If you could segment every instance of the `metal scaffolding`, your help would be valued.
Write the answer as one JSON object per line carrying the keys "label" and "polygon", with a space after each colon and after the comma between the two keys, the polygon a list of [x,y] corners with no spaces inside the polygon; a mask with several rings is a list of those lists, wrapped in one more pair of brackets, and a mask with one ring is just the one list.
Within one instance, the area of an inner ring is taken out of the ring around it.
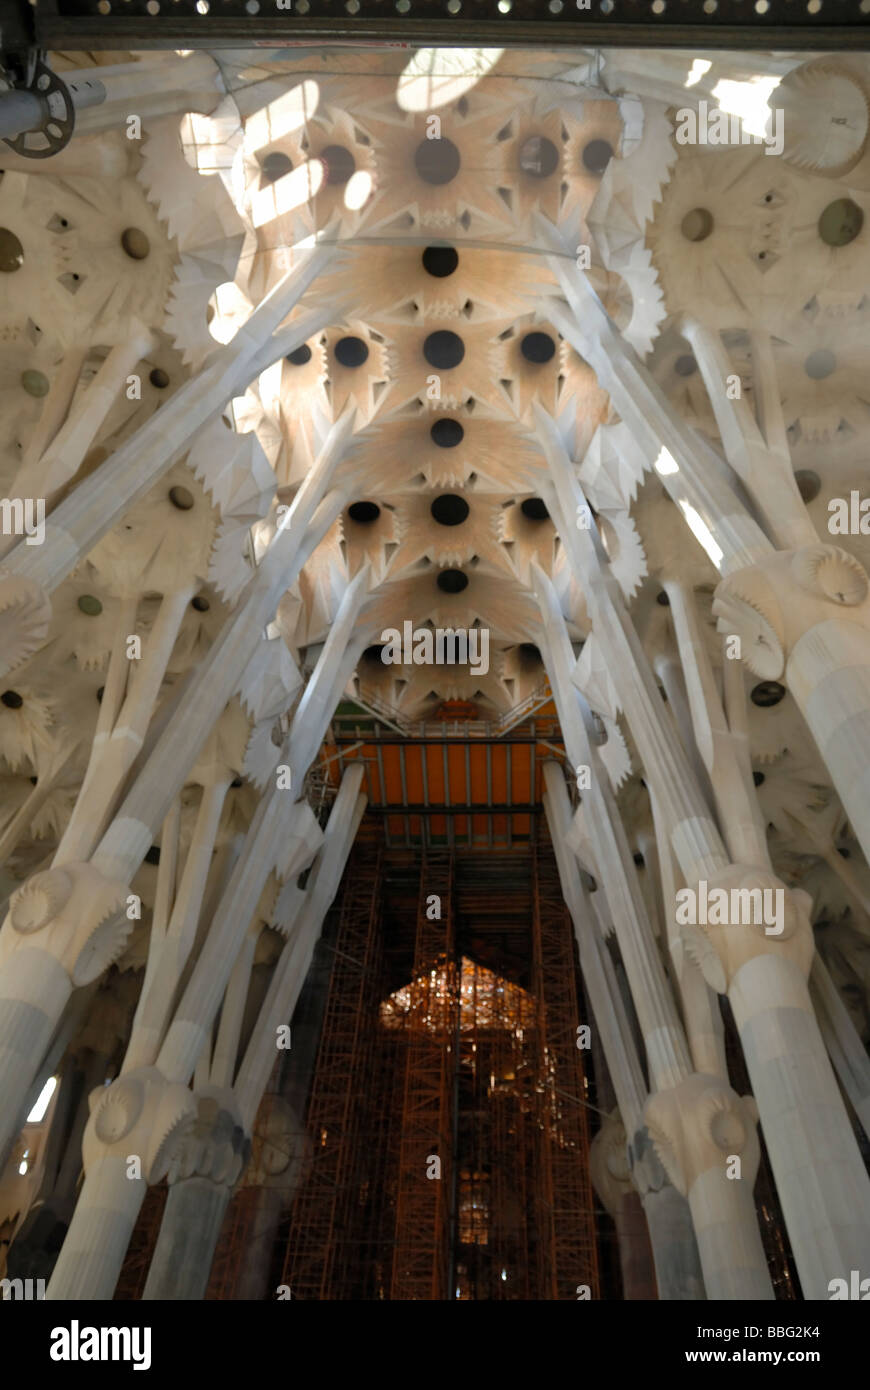
{"label": "metal scaffolding", "polygon": [[451,1197],[455,1180],[451,1111],[451,1083],[453,1078],[457,995],[452,904],[453,855],[430,850],[422,857],[411,995],[405,1021],[407,1041],[396,1206],[396,1233],[390,1297],[394,1300],[442,1300],[448,1298],[448,1250]]}
{"label": "metal scaffolding", "polygon": [[340,919],[318,1059],[307,1113],[307,1126],[313,1145],[311,1169],[294,1202],[281,1282],[290,1287],[292,1299],[323,1300],[343,1296],[336,1292],[359,1274],[350,1233],[355,1229],[361,1189],[365,1189],[365,1155],[361,1132],[366,1121],[373,1067],[374,1020],[377,1013],[376,990],[379,977],[378,954],[383,940],[378,923],[382,856],[376,847],[358,845],[353,852],[343,882]]}
{"label": "metal scaffolding", "polygon": [[429,849],[421,858],[402,850],[384,850],[375,874],[373,848],[352,863],[341,891],[341,927],[306,1127],[315,1150],[312,1170],[292,1215],[282,1279],[296,1298],[373,1300],[575,1300],[581,1283],[599,1294],[593,1195],[589,1178],[586,1083],[577,1037],[581,1006],[573,937],[548,843],[507,857]]}
{"label": "metal scaffolding", "polygon": [[547,1218],[548,1251],[546,1281],[554,1300],[577,1299],[579,1286],[587,1285],[592,1299],[600,1295],[593,1195],[588,1162],[587,1084],[579,1041],[578,974],[573,933],[561,892],[558,872],[551,850],[533,849],[534,897],[533,928],[534,986],[539,1008],[539,1037],[543,1052],[543,1076],[548,1099],[543,1112],[543,1167],[549,1170],[539,1190],[553,1203]]}

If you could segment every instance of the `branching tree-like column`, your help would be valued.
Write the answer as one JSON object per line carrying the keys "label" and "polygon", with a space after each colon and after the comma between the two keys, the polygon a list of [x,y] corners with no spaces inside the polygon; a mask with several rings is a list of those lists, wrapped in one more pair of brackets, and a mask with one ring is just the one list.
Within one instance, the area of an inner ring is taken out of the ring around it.
{"label": "branching tree-like column", "polygon": [[705,1297],[704,1282],[689,1206],[684,1195],[675,1187],[654,1153],[644,1119],[648,1095],[630,1024],[609,956],[598,936],[589,899],[574,856],[569,847],[571,809],[561,767],[549,759],[543,764],[544,804],[565,901],[572,916],[583,975],[628,1140],[627,1161],[645,1213],[653,1253],[659,1297],[663,1300],[700,1300]]}
{"label": "branching tree-like column", "polygon": [[[237,1077],[233,1080],[253,951],[239,957],[225,997],[214,1054],[200,1059],[196,1077],[204,1060],[207,1082],[196,1081],[197,1123],[169,1171],[170,1190],[144,1293],[143,1299],[200,1299],[204,1296],[224,1214],[247,1159],[254,1120],[276,1058],[277,1029],[291,1019],[323,921],[335,895],[365,807],[365,798],[360,791],[364,768],[351,766],[347,769],[305,891],[296,889],[292,877],[287,883],[292,901],[287,942],[278,961]],[[255,936],[249,932],[246,944],[255,944]]]}
{"label": "branching tree-like column", "polygon": [[[215,674],[189,689],[89,862],[70,864],[35,875],[13,897],[8,918],[0,934],[0,1149],[17,1118],[20,1104],[73,988],[95,981],[123,949],[133,923],[126,915],[130,881],[144,857],[223,705],[229,693]],[[285,758],[293,787],[300,787],[330,718],[365,643],[365,632],[356,623],[366,597],[370,571],[367,564],[348,586],[314,672],[295,712]],[[219,637],[201,666],[220,674],[222,641]],[[235,654],[248,652],[252,641],[259,638],[260,626],[242,642],[242,632],[236,633]],[[244,914],[248,899],[245,892],[235,906]],[[282,821],[268,831],[273,839],[281,833]],[[261,804],[255,820],[262,819],[269,796]],[[272,787],[271,797],[285,798],[287,794]],[[38,946],[27,939],[38,932]],[[225,962],[219,959],[214,964],[222,972]],[[229,683],[231,694],[238,672]]]}
{"label": "branching tree-like column", "polygon": [[722,633],[740,637],[742,660],[760,679],[785,680],[810,728],[864,852],[870,861],[870,581],[861,563],[842,548],[817,539],[790,476],[786,477],[778,437],[778,394],[769,343],[757,334],[754,343],[763,429],[773,443],[773,450],[745,410],[733,416],[723,389],[722,360],[707,330],[686,325],[709,381],[708,388],[731,463],[758,500],[778,542],[792,547],[779,552],[750,516],[727,481],[717,454],[679,417],[637,356],[615,327],[553,224],[539,215],[539,224],[552,251],[551,263],[570,307],[548,306],[549,319],[590,364],[649,462],[723,579],[716,592],[715,610]]}
{"label": "branching tree-like column", "polygon": [[[661,718],[661,702],[641,645],[591,524],[573,529],[566,518],[587,507],[569,462],[551,428],[543,436],[561,512],[560,533],[589,603],[595,633],[610,668],[620,671],[620,696],[686,883],[694,888],[703,878],[711,889],[766,889],[783,893],[783,931],[774,937],[744,921],[684,928],[684,938],[712,988],[729,994],[740,1034],[802,1283],[808,1297],[827,1297],[829,1281],[866,1260],[870,1243],[870,1185],[820,1036],[806,984],[814,951],[806,894],[784,888],[756,843],[748,803],[740,804],[736,783],[731,795],[733,843],[749,860],[731,862],[672,724]],[[818,1200],[811,1209],[801,1194],[798,1173],[814,1172]],[[720,1118],[711,1129],[727,1142],[730,1127]],[[666,1118],[668,1131],[677,1123],[679,1106]],[[846,1205],[854,1212],[850,1223],[843,1220]],[[739,775],[748,783],[748,764]],[[726,1227],[719,1227],[720,1238],[727,1239]]]}
{"label": "branching tree-like column", "polygon": [[[585,729],[578,691],[570,684],[571,648],[555,592],[545,573],[534,563],[532,572],[547,635],[547,664],[569,757],[590,770],[586,823],[611,906],[615,928],[648,1055],[652,1095],[645,1112],[650,1133],[672,1181],[686,1194],[691,1209],[709,1298],[773,1297],[752,1200],[752,1184],[758,1160],[754,1114],[721,1077],[695,1074],[667,979],[664,975],[612,791]],[[748,1169],[747,1179],[728,1180],[725,1159],[737,1154]]]}
{"label": "branching tree-like column", "polygon": [[[268,817],[257,815],[251,825],[245,847],[155,1064],[148,1064],[142,1033],[134,1034],[121,1076],[99,1099],[88,1124],[83,1145],[85,1180],[76,1210],[46,1293],[49,1299],[110,1299],[147,1186],[165,1177],[194,1126],[213,1127],[220,1142],[214,1160],[227,1197],[246,1157],[242,1109],[250,1126],[259,1098],[241,1084],[234,1097],[227,1085],[215,1087],[203,1079],[198,1088],[199,1100],[186,1084],[205,1053],[205,1076],[213,1024],[243,944],[252,909],[276,860],[276,845],[302,814],[312,817],[306,803],[283,812],[274,804]],[[352,771],[336,822],[335,835],[346,853],[350,846],[349,831],[358,825],[361,769]],[[343,863],[332,858],[316,898],[318,913],[308,927],[316,933],[331,898],[325,887],[337,888]],[[208,1223],[198,1240],[217,1239],[223,1198],[213,1192],[198,1212]],[[195,1135],[189,1160],[204,1166],[209,1156],[207,1143],[197,1160]],[[248,1076],[252,1086],[259,1082],[262,1068],[254,1067]],[[294,877],[302,864],[298,859],[286,867]],[[141,1160],[130,1177],[132,1156]],[[275,1029],[269,1038],[274,1060]],[[181,1212],[188,1208],[185,1199],[178,1199]],[[290,994],[281,1003],[293,1003]]]}

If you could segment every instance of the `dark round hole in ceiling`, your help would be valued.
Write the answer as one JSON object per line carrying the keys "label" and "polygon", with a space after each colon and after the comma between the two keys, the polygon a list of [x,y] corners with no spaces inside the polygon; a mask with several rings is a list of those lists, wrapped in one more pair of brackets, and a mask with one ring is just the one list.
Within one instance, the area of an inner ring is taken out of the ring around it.
{"label": "dark round hole in ceiling", "polygon": [[535,644],[529,643],[523,643],[518,646],[518,653],[526,660],[541,663],[542,657],[540,650]]}
{"label": "dark round hole in ceiling", "polygon": [[351,504],[348,508],[348,515],[353,521],[363,524],[370,524],[376,521],[380,515],[381,509],[375,502],[364,500]]}
{"label": "dark round hole in ceiling", "polygon": [[465,521],[469,514],[469,506],[464,498],[456,494],[442,494],[432,501],[430,509],[432,517],[440,524],[446,526],[455,526]]}
{"label": "dark round hole in ceiling", "polygon": [[454,142],[444,137],[437,139],[422,139],[415,152],[414,160],[418,175],[425,182],[431,185],[443,185],[450,182],[458,174],[461,163],[460,153]]}
{"label": "dark round hole in ceiling", "polygon": [[444,448],[450,448],[458,446],[464,437],[464,428],[459,421],[448,418],[443,418],[434,422],[430,430],[430,437],[437,446]]}
{"label": "dark round hole in ceiling", "polygon": [[807,503],[815,499],[819,494],[821,487],[821,481],[819,476],[814,470],[795,470],[794,477],[802,500]]}
{"label": "dark round hole in ceiling", "polygon": [[136,260],[143,260],[147,258],[150,252],[150,242],[148,237],[140,228],[128,227],[123,232],[121,236],[121,244],[124,251],[129,258]]}
{"label": "dark round hole in ceiling", "polygon": [[755,770],[753,772],[753,780],[755,787],[759,787],[765,783],[765,773]]}
{"label": "dark round hole in ceiling", "polygon": [[153,368],[149,375],[150,384],[157,389],[164,389],[168,387],[170,380],[168,373],[164,370],[160,368]]}
{"label": "dark round hole in ceiling", "polygon": [[210,608],[210,601],[205,597],[197,594],[191,601],[191,605],[195,611],[202,612],[207,612]]}
{"label": "dark round hole in ceiling", "polygon": [[6,690],[0,697],[0,701],[6,707],[12,709],[18,709],[22,707],[24,702],[20,694],[13,690]]}
{"label": "dark round hole in ceiling", "polygon": [[674,364],[674,369],[677,375],[683,377],[687,377],[695,373],[698,369],[696,359],[691,354],[685,354],[678,357]]}
{"label": "dark round hole in ceiling", "polygon": [[332,186],[339,186],[347,183],[355,171],[356,163],[352,154],[346,147],[336,144],[330,144],[322,150],[319,157],[326,166],[326,173],[325,182]]}
{"label": "dark round hole in ceiling", "polygon": [[549,519],[549,511],[543,499],[536,497],[533,497],[522,500],[521,507],[522,514],[528,519],[535,521],[543,521]]}
{"label": "dark round hole in ceiling", "polygon": [[840,198],[827,205],[820,216],[818,224],[819,236],[825,244],[834,247],[841,247],[850,243],[858,236],[862,229],[864,220],[864,213],[860,206],[848,198]]}
{"label": "dark round hole in ceiling", "polygon": [[311,359],[312,355],[312,351],[308,344],[303,344],[298,348],[286,355],[285,360],[292,365],[299,366],[307,364]]}
{"label": "dark round hole in ceiling", "polygon": [[468,586],[468,577],[463,571],[456,569],[448,569],[440,572],[437,577],[437,585],[441,591],[450,594],[456,594],[463,591]]}
{"label": "dark round hole in ceiling", "polygon": [[261,168],[262,180],[267,183],[273,183],[293,170],[293,164],[289,157],[281,151],[272,151],[261,160]]}
{"label": "dark round hole in ceiling", "polygon": [[374,644],[366,648],[363,653],[363,658],[372,661],[382,662],[382,653],[383,649],[381,645]]}
{"label": "dark round hole in ceiling", "polygon": [[356,368],[364,364],[369,355],[369,349],[365,342],[356,336],[349,336],[339,339],[336,343],[334,349],[334,355],[339,364],[347,368]]}
{"label": "dark round hole in ceiling", "polygon": [[521,171],[535,178],[546,178],[553,174],[559,166],[559,152],[554,142],[545,136],[533,135],[526,138],[520,147],[518,160]]}
{"label": "dark round hole in ceiling", "polygon": [[656,602],[661,606],[670,606],[670,600],[666,590],[660,590],[656,597]]}
{"label": "dark round hole in ceiling", "polygon": [[427,335],[423,345],[423,354],[426,360],[431,366],[444,370],[455,368],[463,361],[465,349],[462,339],[455,333],[449,330],[439,330]]}
{"label": "dark round hole in ceiling", "polygon": [[556,351],[556,344],[551,335],[536,331],[528,333],[522,338],[520,346],[523,357],[532,364],[544,364],[552,359]]}
{"label": "dark round hole in ceiling", "polygon": [[778,704],[783,698],[786,692],[784,686],[776,681],[762,681],[752,689],[750,698],[756,706],[766,708]]}
{"label": "dark round hole in ceiling", "polygon": [[151,865],[159,865],[160,861],[160,848],[156,845],[152,845],[145,854],[144,859],[145,862]]}
{"label": "dark round hole in ceiling", "polygon": [[598,175],[603,174],[614,154],[613,148],[608,141],[599,138],[588,142],[582,151],[582,161],[585,168],[591,173]]}
{"label": "dark round hole in ceiling", "polygon": [[24,259],[24,253],[22,244],[16,235],[7,228],[0,228],[0,272],[11,273],[20,268]]}
{"label": "dark round hole in ceiling", "polygon": [[633,856],[633,861],[636,866],[640,868],[645,867],[645,860],[643,854],[640,852],[635,852]]}
{"label": "dark round hole in ceiling", "polygon": [[682,235],[687,239],[693,242],[699,242],[708,238],[713,231],[714,221],[712,213],[707,208],[697,207],[688,212],[683,218],[681,224]]}
{"label": "dark round hole in ceiling", "polygon": [[194,504],[194,498],[191,492],[186,488],[182,486],[173,486],[170,490],[168,495],[173,506],[180,510],[189,510],[193,508]]}
{"label": "dark round hole in ceiling", "polygon": [[456,249],[452,247],[431,246],[424,249],[422,256],[422,264],[428,274],[437,278],[445,278],[454,273],[458,265],[459,258]]}

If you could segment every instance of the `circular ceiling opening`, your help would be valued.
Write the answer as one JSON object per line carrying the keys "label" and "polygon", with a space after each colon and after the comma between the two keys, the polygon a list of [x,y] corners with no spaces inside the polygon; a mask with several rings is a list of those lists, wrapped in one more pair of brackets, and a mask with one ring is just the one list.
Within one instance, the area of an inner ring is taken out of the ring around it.
{"label": "circular ceiling opening", "polygon": [[159,865],[160,861],[160,848],[156,845],[151,845],[145,855],[143,861],[151,865]]}
{"label": "circular ceiling opening", "polygon": [[369,349],[363,340],[355,336],[348,336],[337,340],[334,349],[334,355],[339,364],[346,368],[357,368],[365,362],[369,355]]}
{"label": "circular ceiling opening", "polygon": [[842,247],[855,240],[863,228],[864,216],[863,210],[852,199],[842,198],[831,202],[822,212],[818,224],[819,236],[825,244],[834,247]]}
{"label": "circular ceiling opening", "polygon": [[41,398],[48,394],[51,385],[46,375],[39,371],[31,369],[21,373],[20,382],[23,389],[26,393],[35,398]]}
{"label": "circular ceiling opening", "polygon": [[303,344],[298,348],[286,355],[285,360],[293,366],[299,366],[307,364],[311,359],[312,355],[312,351],[308,344]]}
{"label": "circular ceiling opening", "polygon": [[182,486],[173,486],[168,493],[169,499],[173,506],[180,510],[189,510],[193,508],[194,504],[194,498],[191,492],[186,488]]}
{"label": "circular ceiling opening", "polygon": [[540,650],[535,644],[527,643],[523,643],[518,645],[518,652],[525,661],[541,663],[543,659]]}
{"label": "circular ceiling opening", "polygon": [[354,157],[346,147],[335,144],[324,147],[319,156],[325,166],[325,182],[332,186],[339,186],[347,183],[356,170],[356,165]]}
{"label": "circular ceiling opening", "polygon": [[136,260],[143,260],[147,258],[150,252],[150,243],[146,234],[138,228],[131,227],[124,230],[121,236],[121,245],[127,256]]}
{"label": "circular ceiling opening", "polygon": [[818,495],[821,487],[820,476],[814,470],[795,470],[794,477],[802,500],[806,503],[813,501]]}
{"label": "circular ceiling opening", "polygon": [[810,379],[819,380],[824,379],[833,373],[837,365],[836,357],[830,350],[822,348],[814,351],[807,357],[804,363],[804,370]]}
{"label": "circular ceiling opening", "polygon": [[266,183],[273,183],[293,170],[293,164],[290,158],[284,153],[280,151],[274,151],[264,156],[260,163],[262,181]]}
{"label": "circular ceiling opening", "polygon": [[6,228],[0,228],[0,272],[7,273],[13,272],[20,268],[23,263],[24,255],[22,243],[12,231]]}
{"label": "circular ceiling opening", "polygon": [[358,501],[348,506],[348,516],[354,521],[361,524],[370,524],[376,521],[382,512],[378,505],[370,501]]}
{"label": "circular ceiling opening", "polygon": [[367,647],[362,654],[362,658],[366,660],[382,663],[382,654],[383,648],[380,644]]}
{"label": "circular ceiling opening", "polygon": [[456,569],[448,569],[440,572],[437,577],[437,584],[440,590],[448,594],[456,594],[463,591],[468,586],[468,577],[463,571]]}
{"label": "circular ceiling opening", "polygon": [[584,166],[591,174],[602,175],[614,154],[613,149],[609,142],[603,139],[596,139],[589,142],[583,149],[582,160]]}
{"label": "circular ceiling opening", "polygon": [[520,147],[518,160],[521,171],[534,178],[545,178],[551,176],[559,167],[559,152],[556,146],[551,140],[543,136],[533,135],[524,140]]}
{"label": "circular ceiling opening", "polygon": [[419,177],[425,182],[431,185],[443,185],[450,182],[459,172],[461,161],[459,150],[449,138],[423,139],[415,150],[414,161]]}
{"label": "circular ceiling opening", "polygon": [[0,697],[0,701],[6,707],[12,709],[18,709],[22,707],[24,702],[22,696],[17,692],[11,689],[5,691]]}
{"label": "circular ceiling opening", "polygon": [[448,418],[443,418],[434,422],[430,430],[430,437],[435,444],[442,448],[452,448],[458,446],[464,437],[464,429],[459,421]]}
{"label": "circular ceiling opening", "polygon": [[765,774],[756,770],[753,773],[753,780],[756,787],[763,785],[765,781]]}
{"label": "circular ceiling opening", "polygon": [[165,389],[169,386],[170,380],[168,373],[164,370],[160,368],[153,368],[149,375],[150,384],[156,389]]}
{"label": "circular ceiling opening", "polygon": [[699,242],[708,238],[712,232],[714,225],[714,220],[711,212],[707,208],[697,207],[687,212],[682,220],[681,227],[682,235],[691,242]]}
{"label": "circular ceiling opening", "polygon": [[549,519],[549,512],[545,503],[541,498],[535,497],[524,499],[521,505],[521,510],[523,515],[527,518],[534,521],[543,521]]}
{"label": "circular ceiling opening", "polygon": [[656,597],[656,602],[661,606],[670,606],[670,600],[666,590],[660,590]]}
{"label": "circular ceiling opening", "polygon": [[425,248],[422,254],[422,264],[427,273],[436,278],[444,278],[454,273],[458,265],[458,254],[455,248],[434,246]]}
{"label": "circular ceiling opening", "polygon": [[556,350],[556,345],[552,337],[546,333],[536,331],[528,333],[522,338],[520,346],[523,357],[532,364],[544,364],[552,359]]}
{"label": "circular ceiling opening", "polygon": [[431,366],[444,370],[455,368],[462,362],[465,352],[463,341],[456,333],[448,330],[439,330],[428,335],[423,344],[423,354],[426,360]]}
{"label": "circular ceiling opening", "polygon": [[455,526],[465,521],[469,514],[469,506],[465,499],[457,494],[442,494],[434,499],[431,504],[430,511],[435,521],[444,526]]}
{"label": "circular ceiling opening", "polygon": [[197,594],[191,601],[191,605],[194,610],[200,612],[207,612],[210,608],[210,601],[205,597]]}
{"label": "circular ceiling opening", "polygon": [[674,364],[674,369],[677,375],[683,377],[687,377],[694,374],[698,369],[696,359],[691,354],[685,354],[677,358]]}
{"label": "circular ceiling opening", "polygon": [[762,681],[752,689],[750,698],[756,706],[764,708],[774,706],[782,700],[786,692],[784,687],[778,681]]}

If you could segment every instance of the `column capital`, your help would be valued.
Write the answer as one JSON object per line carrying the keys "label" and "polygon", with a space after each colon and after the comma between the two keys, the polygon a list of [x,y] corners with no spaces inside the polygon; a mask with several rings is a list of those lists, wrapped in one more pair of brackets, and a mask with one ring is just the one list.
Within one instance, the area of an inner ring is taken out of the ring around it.
{"label": "column capital", "polygon": [[160,1181],[168,1172],[185,1137],[197,1119],[196,1099],[185,1085],[169,1082],[155,1067],[142,1067],[123,1074],[106,1088],[97,1088],[89,1097],[90,1117],[85,1130],[82,1148],[85,1174],[108,1159],[129,1163],[134,1157],[140,1160],[142,1180],[150,1185]]}
{"label": "column capital", "polygon": [[128,885],[106,876],[89,863],[73,862],[34,874],[11,897],[8,918],[0,931],[0,966],[5,966],[16,953],[29,948],[53,956],[76,987],[92,983],[120,956],[133,929],[134,921],[126,916]]}
{"label": "column capital", "polygon": [[710,1168],[721,1168],[724,1174],[727,1160],[735,1156],[741,1159],[741,1180],[754,1184],[760,1158],[760,1146],[757,1134],[758,1109],[752,1096],[739,1097],[724,1078],[694,1072],[677,1086],[651,1096],[645,1110],[648,1131],[656,1153],[675,1188],[686,1197],[697,1179]]}
{"label": "column capital", "polygon": [[[814,943],[811,922],[812,898],[801,889],[788,889],[769,868],[742,864],[731,864],[694,886],[695,917],[706,917],[707,921],[681,922],[682,907],[678,899],[677,919],[684,948],[700,969],[708,985],[718,993],[726,993],[739,970],[749,961],[763,955],[786,958],[796,965],[804,980],[808,979],[814,952]],[[774,910],[774,920],[764,920],[769,908]]]}

